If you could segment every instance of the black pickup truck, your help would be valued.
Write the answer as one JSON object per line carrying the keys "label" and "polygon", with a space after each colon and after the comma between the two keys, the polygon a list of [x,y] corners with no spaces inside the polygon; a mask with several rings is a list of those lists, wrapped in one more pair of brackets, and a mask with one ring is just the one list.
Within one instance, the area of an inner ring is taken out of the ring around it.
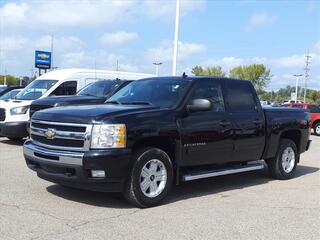
{"label": "black pickup truck", "polygon": [[114,80],[103,80],[92,83],[86,86],[82,89],[75,95],[71,96],[52,96],[45,98],[36,100],[31,103],[30,108],[30,118],[36,111],[49,108],[56,107],[86,104],[87,105],[104,103],[106,100],[108,98],[116,92],[131,82],[131,81],[127,80],[123,80],[118,79]]}
{"label": "black pickup truck", "polygon": [[112,192],[122,192],[127,200],[139,207],[148,207],[156,205],[167,196],[172,185],[185,181],[261,169],[267,164],[272,177],[279,179],[288,179],[292,177],[298,163],[300,154],[307,150],[310,145],[309,113],[301,109],[283,108],[262,108],[253,86],[247,81],[224,78],[203,78],[182,76],[184,77],[171,77],[151,78],[132,82],[113,95],[105,104],[99,105],[54,108],[36,112],[32,117],[30,139],[24,143],[24,154],[27,165],[41,178],[61,185],[97,191]]}

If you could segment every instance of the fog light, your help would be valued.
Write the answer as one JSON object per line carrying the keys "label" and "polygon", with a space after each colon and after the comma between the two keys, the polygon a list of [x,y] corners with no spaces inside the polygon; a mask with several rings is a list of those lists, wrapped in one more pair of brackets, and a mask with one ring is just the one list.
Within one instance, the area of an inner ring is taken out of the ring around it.
{"label": "fog light", "polygon": [[103,170],[91,170],[91,174],[92,178],[105,178],[105,171]]}

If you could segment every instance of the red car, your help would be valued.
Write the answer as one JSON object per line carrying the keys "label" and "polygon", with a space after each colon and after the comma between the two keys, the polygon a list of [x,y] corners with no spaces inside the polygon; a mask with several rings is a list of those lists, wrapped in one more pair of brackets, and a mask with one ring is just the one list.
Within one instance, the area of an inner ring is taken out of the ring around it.
{"label": "red car", "polygon": [[288,104],[285,104],[282,106],[287,107],[292,107],[308,109],[310,112],[311,122],[311,126],[314,130],[314,134],[318,136],[320,136],[320,105],[313,104],[299,103],[292,103]]}

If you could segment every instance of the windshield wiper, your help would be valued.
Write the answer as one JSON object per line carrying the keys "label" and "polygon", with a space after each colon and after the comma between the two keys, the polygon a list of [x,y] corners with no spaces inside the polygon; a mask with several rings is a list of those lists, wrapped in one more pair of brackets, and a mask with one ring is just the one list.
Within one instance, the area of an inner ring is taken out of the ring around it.
{"label": "windshield wiper", "polygon": [[131,102],[124,102],[121,104],[128,105],[152,105],[152,103],[151,102],[143,101],[135,101]]}
{"label": "windshield wiper", "polygon": [[118,101],[115,100],[111,101],[107,101],[104,103],[109,104],[116,104],[120,105],[121,103]]}

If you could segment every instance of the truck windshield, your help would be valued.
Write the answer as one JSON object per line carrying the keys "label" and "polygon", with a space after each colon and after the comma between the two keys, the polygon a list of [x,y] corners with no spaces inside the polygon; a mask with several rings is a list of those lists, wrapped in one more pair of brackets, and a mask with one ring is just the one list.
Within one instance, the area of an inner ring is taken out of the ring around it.
{"label": "truck windshield", "polygon": [[77,95],[84,96],[105,97],[106,97],[118,87],[121,85],[122,81],[116,80],[105,80],[103,81],[95,82],[90,84],[82,89],[77,93]]}
{"label": "truck windshield", "polygon": [[186,92],[191,82],[184,80],[166,79],[156,78],[152,78],[148,79],[134,81],[123,88],[118,92],[108,99],[107,103],[119,104],[150,105],[158,107],[168,108],[176,106],[180,101]]}
{"label": "truck windshield", "polygon": [[7,87],[5,86],[0,86],[0,93],[4,91],[4,89],[5,91]]}
{"label": "truck windshield", "polygon": [[34,100],[39,98],[46,92],[56,83],[59,82],[56,80],[35,80],[29,84],[25,89],[18,94],[16,95],[15,99],[20,100]]}

